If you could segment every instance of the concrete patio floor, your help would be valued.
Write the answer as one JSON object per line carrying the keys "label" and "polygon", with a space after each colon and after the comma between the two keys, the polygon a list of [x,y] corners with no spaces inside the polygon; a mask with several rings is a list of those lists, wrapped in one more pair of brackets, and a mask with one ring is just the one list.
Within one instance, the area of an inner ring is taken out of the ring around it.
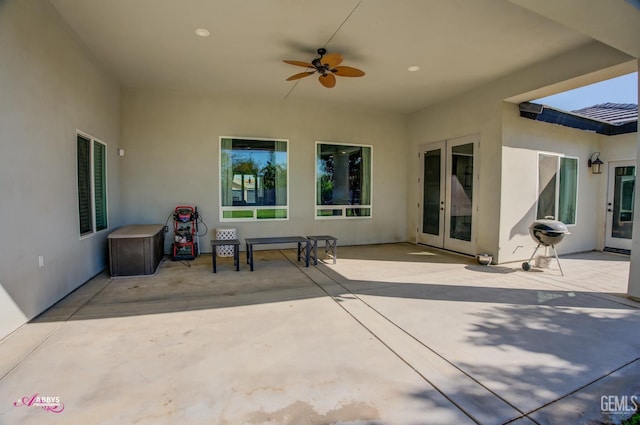
{"label": "concrete patio floor", "polygon": [[[40,316],[0,342],[0,424],[469,424],[581,424],[618,423],[631,413],[606,413],[603,409],[634,407],[631,396],[640,397],[640,304],[625,298],[629,266],[628,257],[598,252],[561,256],[564,278],[553,261],[549,269],[522,272],[519,264],[481,266],[470,259],[407,243],[339,248],[337,265],[329,261],[307,268],[296,260],[294,250],[256,251],[256,271],[250,272],[243,259],[240,272],[234,272],[231,259],[218,259],[218,274],[211,273],[211,256],[203,255],[189,266],[165,260],[154,277],[110,279],[107,273],[100,274]],[[30,405],[32,395],[59,397],[65,409],[58,413]]]}

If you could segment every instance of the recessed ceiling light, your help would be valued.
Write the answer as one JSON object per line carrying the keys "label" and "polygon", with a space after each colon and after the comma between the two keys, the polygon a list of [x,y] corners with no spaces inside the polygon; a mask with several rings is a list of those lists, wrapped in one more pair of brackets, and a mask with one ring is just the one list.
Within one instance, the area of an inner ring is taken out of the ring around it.
{"label": "recessed ceiling light", "polygon": [[420,69],[420,67],[416,65],[412,66],[410,66],[408,67],[408,71],[413,72],[419,71]]}
{"label": "recessed ceiling light", "polygon": [[210,33],[207,29],[201,28],[199,28],[195,30],[195,32],[196,34],[201,37],[207,37],[211,34]]}

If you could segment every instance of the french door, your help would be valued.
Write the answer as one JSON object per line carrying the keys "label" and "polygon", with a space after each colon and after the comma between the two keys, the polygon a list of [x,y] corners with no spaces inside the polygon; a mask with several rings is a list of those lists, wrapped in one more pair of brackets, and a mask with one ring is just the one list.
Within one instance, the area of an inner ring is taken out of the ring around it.
{"label": "french door", "polygon": [[420,189],[419,218],[417,240],[420,243],[467,254],[475,254],[475,226],[476,198],[474,191],[476,185],[477,175],[476,159],[478,147],[477,136],[469,136],[420,146],[419,154],[420,162]]}
{"label": "french door", "polygon": [[608,180],[607,203],[606,224],[605,247],[614,249],[631,250],[632,233],[634,212],[635,177],[636,161],[616,161],[609,163],[608,172]]}

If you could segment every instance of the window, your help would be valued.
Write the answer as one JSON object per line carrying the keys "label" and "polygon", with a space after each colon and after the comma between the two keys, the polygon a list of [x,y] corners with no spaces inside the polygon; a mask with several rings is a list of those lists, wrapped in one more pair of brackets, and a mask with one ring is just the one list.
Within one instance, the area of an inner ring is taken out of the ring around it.
{"label": "window", "polygon": [[85,236],[106,229],[108,225],[106,174],[106,145],[88,136],[77,134],[77,176],[78,180],[79,224],[80,235]]}
{"label": "window", "polygon": [[537,215],[537,219],[543,219],[547,217],[552,217],[566,224],[576,224],[577,189],[578,171],[578,159],[549,154],[539,154],[539,181]]}
{"label": "window", "polygon": [[282,140],[231,138],[222,137],[220,153],[221,187],[221,221],[278,220],[288,220],[288,141]]}
{"label": "window", "polygon": [[371,168],[372,146],[363,146],[335,144],[316,142],[316,218],[320,219],[331,218],[351,218],[368,217],[372,216],[371,197]]}

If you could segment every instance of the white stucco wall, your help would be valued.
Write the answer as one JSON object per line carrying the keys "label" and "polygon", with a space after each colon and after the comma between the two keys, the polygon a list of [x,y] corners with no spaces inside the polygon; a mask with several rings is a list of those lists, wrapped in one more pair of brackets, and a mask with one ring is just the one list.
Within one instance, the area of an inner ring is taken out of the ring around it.
{"label": "white stucco wall", "polygon": [[[76,129],[81,129],[108,144],[108,197],[111,227],[119,225],[118,162],[114,153],[119,141],[119,88],[87,55],[85,49],[48,1],[36,0],[6,0],[0,2],[0,214],[4,223],[0,248],[0,339],[56,302],[104,268],[106,264],[106,231],[84,240],[79,239],[76,161]],[[39,268],[38,256],[43,256],[45,267]]]}
{"label": "white stucco wall", "polygon": [[[123,144],[126,154],[122,159],[122,197],[126,206],[125,219],[128,223],[164,223],[177,204],[196,205],[210,231],[201,241],[201,252],[211,252],[209,241],[216,227],[237,227],[239,238],[284,235],[330,234],[338,237],[341,245],[404,241],[406,236],[406,168],[407,148],[405,118],[397,114],[357,110],[336,106],[298,103],[286,100],[229,98],[162,91],[129,90],[123,94]],[[219,223],[220,181],[218,164],[220,136],[289,139],[289,220],[233,223]],[[315,220],[315,141],[373,145],[373,217],[361,219]]]}
{"label": "white stucco wall", "polygon": [[[407,117],[373,111],[358,111],[334,105],[305,104],[282,100],[246,99],[172,93],[168,91],[128,91],[121,102],[119,86],[103,72],[48,1],[34,0],[3,0],[0,9],[0,217],[12,219],[3,232],[5,243],[0,246],[0,338],[53,304],[106,266],[106,235],[112,230],[125,223],[163,223],[176,204],[196,204],[211,231],[219,226],[218,136],[281,137],[290,140],[290,220],[285,222],[221,224],[238,228],[240,237],[285,234],[329,233],[338,236],[342,245],[415,240],[417,216],[418,145],[475,133],[480,135],[477,239],[479,251],[497,253],[500,243],[499,225],[502,173],[504,99],[628,61],[627,55],[596,42],[512,74]],[[314,220],[314,149],[316,140],[373,145],[373,218],[361,220]],[[75,129],[85,132],[108,144],[109,230],[82,240],[78,235]],[[634,265],[640,264],[639,235],[634,246]],[[640,296],[640,280],[631,265],[636,294]],[[125,148],[126,157],[115,156],[117,147]],[[208,237],[202,238],[203,251],[208,251]],[[38,268],[38,256],[44,256],[44,267]],[[515,146],[508,156],[518,157]]]}
{"label": "white stucco wall", "polygon": [[[498,80],[486,84],[472,91],[429,107],[409,116],[409,133],[411,160],[409,164],[409,181],[413,188],[409,187],[407,210],[407,239],[415,242],[418,213],[419,188],[418,184],[419,164],[417,157],[420,144],[450,139],[462,135],[479,134],[480,150],[478,157],[480,174],[476,218],[477,252],[487,252],[494,255],[494,261],[504,262],[503,254],[519,245],[514,241],[514,247],[501,248],[501,228],[512,228],[515,223],[501,223],[501,204],[505,200],[501,193],[504,175],[501,168],[514,169],[503,156],[503,100],[524,96],[520,101],[533,99],[531,94],[543,88],[611,67],[629,63],[630,57],[605,45],[594,42],[518,71]],[[507,152],[507,160],[518,159],[519,152]],[[505,213],[512,222],[512,215],[522,213],[516,211]],[[507,193],[513,193],[511,187]]]}
{"label": "white stucco wall", "polygon": [[538,192],[538,156],[539,152],[565,155],[578,158],[578,202],[576,216],[576,224],[568,226],[571,235],[567,236],[557,248],[560,253],[580,252],[597,249],[604,231],[603,211],[604,193],[606,186],[606,174],[593,175],[586,165],[588,159],[593,152],[600,151],[601,141],[604,136],[559,125],[536,121],[519,117],[519,106],[505,102],[503,114],[503,144],[502,151],[503,159],[500,228],[500,262],[528,260],[536,246],[529,234],[528,227],[536,218]]}
{"label": "white stucco wall", "polygon": [[[631,262],[628,289],[628,294],[636,298],[640,298],[640,226],[636,225],[638,221],[634,218],[633,240],[631,254]],[[634,210],[636,212],[640,211],[640,185],[636,184],[636,192]],[[637,137],[637,153],[638,163],[636,169],[637,171],[640,164],[640,131]],[[639,83],[638,86],[638,99],[640,99],[640,73],[638,72]],[[640,72],[640,61],[639,59],[637,62],[637,68]]]}
{"label": "white stucco wall", "polygon": [[634,133],[612,136],[600,136],[599,150],[601,153],[600,157],[605,163],[613,161],[632,160],[636,159],[637,155],[638,132]]}
{"label": "white stucco wall", "polygon": [[479,148],[474,158],[480,177],[477,187],[474,187],[474,196],[477,200],[478,210],[475,221],[476,252],[495,252],[494,248],[497,244],[497,232],[499,209],[499,184],[501,163],[500,152],[501,128],[501,102],[495,99],[489,99],[482,95],[477,96],[463,96],[437,105],[412,116],[410,121],[411,159],[409,167],[411,177],[409,181],[408,225],[407,230],[408,240],[416,242],[419,214],[418,203],[421,186],[418,182],[420,160],[417,156],[420,144],[443,141],[463,136],[475,134],[479,135]]}
{"label": "white stucco wall", "polygon": [[[601,214],[601,220],[606,220],[605,216],[607,208],[607,201],[609,187],[608,174],[609,166],[612,162],[632,160],[637,162],[637,156],[638,132],[614,136],[600,136],[599,151],[601,153],[600,158],[605,162],[603,170],[603,182],[605,185],[602,202],[598,207]],[[605,238],[606,232],[605,230],[606,222],[600,222],[601,227],[596,249],[603,249],[605,246]]]}
{"label": "white stucco wall", "polygon": [[[569,253],[604,249],[606,203],[608,176],[607,171],[610,161],[636,160],[637,133],[613,136],[607,136],[544,122],[535,121],[519,117],[518,105],[505,102],[503,113],[503,141],[502,156],[503,160],[500,229],[500,262],[521,261],[530,257],[536,245],[529,235],[528,227],[535,218],[537,204],[538,152],[561,154],[578,158],[578,203],[576,224],[568,226],[571,233],[558,247],[560,253]],[[600,152],[600,158],[605,162],[603,175],[593,175],[587,165],[587,161],[593,152]]]}

